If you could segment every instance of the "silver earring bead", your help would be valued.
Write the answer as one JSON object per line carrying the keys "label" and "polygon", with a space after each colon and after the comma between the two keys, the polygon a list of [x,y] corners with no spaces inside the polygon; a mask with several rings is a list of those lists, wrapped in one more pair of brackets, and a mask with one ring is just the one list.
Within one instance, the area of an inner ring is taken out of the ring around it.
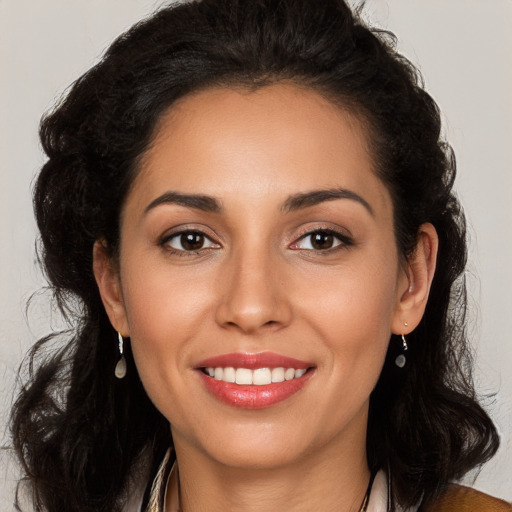
{"label": "silver earring bead", "polygon": [[115,367],[115,375],[117,379],[122,379],[126,376],[127,370],[126,360],[124,354],[124,341],[122,336],[120,332],[118,332],[118,347],[120,356],[118,361]]}
{"label": "silver earring bead", "polygon": [[397,367],[402,368],[405,366],[406,362],[405,352],[409,349],[408,348],[404,333],[403,335],[402,333],[402,353],[397,356],[395,360],[395,363]]}

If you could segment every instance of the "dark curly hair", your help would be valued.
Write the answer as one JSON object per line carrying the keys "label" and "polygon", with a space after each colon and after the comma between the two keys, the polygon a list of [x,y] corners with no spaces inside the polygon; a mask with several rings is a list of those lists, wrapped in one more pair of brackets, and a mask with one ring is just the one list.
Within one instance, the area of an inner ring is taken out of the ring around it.
{"label": "dark curly hair", "polygon": [[442,138],[438,106],[425,91],[418,71],[397,51],[394,35],[367,27],[343,0],[204,0],[170,5],[130,29],[113,43],[100,62],[77,80],[57,107],[43,119],[39,133],[48,159],[36,180],[34,206],[40,233],[40,259],[58,304],[74,325],[69,331],[48,336],[36,343],[29,356],[29,374],[13,409],[11,427],[14,444],[32,490],[36,511],[120,511],[131,479],[151,479],[169,443],[168,422],[150,402],[139,379],[129,349],[127,354],[128,376],[122,382],[115,379],[113,369],[117,359],[115,335],[104,310],[92,271],[93,242],[103,238],[113,259],[118,255],[121,207],[162,114],[178,99],[200,89],[222,86],[258,88],[284,80],[314,89],[334,103],[355,112],[366,125],[377,172],[393,198],[397,247],[406,258],[416,244],[419,226],[427,221],[435,225],[439,238],[438,263],[426,311],[420,324],[409,337],[408,367],[399,372],[393,363],[400,341],[391,337],[386,363],[371,398],[367,440],[367,456],[370,469],[385,468],[392,476],[392,502],[405,506],[433,499],[449,481],[456,480],[494,454],[499,444],[495,427],[476,400],[464,327],[466,299],[463,271],[466,263],[465,220],[452,188],[456,165],[451,148]]}

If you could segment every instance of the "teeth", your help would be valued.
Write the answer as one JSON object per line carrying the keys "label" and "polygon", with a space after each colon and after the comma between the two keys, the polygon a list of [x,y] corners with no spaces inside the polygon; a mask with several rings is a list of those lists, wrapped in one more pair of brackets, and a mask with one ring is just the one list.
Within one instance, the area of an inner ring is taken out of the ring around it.
{"label": "teeth", "polygon": [[291,368],[287,368],[285,372],[285,380],[292,380],[294,377],[295,379],[295,369]]}
{"label": "teeth", "polygon": [[236,373],[234,368],[232,367],[226,367],[228,368],[224,368],[223,375],[223,379],[225,382],[234,383],[236,380]]}
{"label": "teeth", "polygon": [[272,369],[271,376],[271,381],[274,382],[283,382],[285,379],[285,372],[284,368],[278,367],[280,368],[276,368]]}
{"label": "teeth", "polygon": [[267,368],[262,368],[252,371],[253,375],[252,380],[253,384],[258,385],[267,385],[272,383],[271,372],[271,370]]}
{"label": "teeth", "polygon": [[306,373],[307,369],[299,369],[278,367],[274,368],[260,368],[253,370],[244,368],[222,367],[208,367],[204,369],[206,374],[218,380],[230,383],[234,383],[242,385],[268,385],[272,383],[276,383],[290,380],[301,377]]}
{"label": "teeth", "polygon": [[236,369],[235,377],[236,375],[235,380],[236,384],[251,385],[253,382],[253,372],[249,369],[242,368],[238,368],[239,369]]}

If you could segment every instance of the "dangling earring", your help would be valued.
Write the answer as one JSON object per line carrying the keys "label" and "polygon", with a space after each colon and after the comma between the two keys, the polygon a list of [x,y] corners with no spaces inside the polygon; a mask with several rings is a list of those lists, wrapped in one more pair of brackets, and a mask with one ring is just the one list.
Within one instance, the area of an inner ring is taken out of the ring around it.
{"label": "dangling earring", "polygon": [[118,345],[120,357],[115,367],[115,376],[119,379],[123,379],[126,375],[127,370],[126,361],[124,354],[124,343],[123,338],[120,332],[118,332],[118,339],[119,347]]}
{"label": "dangling earring", "polygon": [[404,334],[401,335],[402,339],[402,353],[397,356],[395,360],[395,363],[397,367],[402,368],[405,366],[406,362],[406,358],[405,353],[408,349],[407,343]]}

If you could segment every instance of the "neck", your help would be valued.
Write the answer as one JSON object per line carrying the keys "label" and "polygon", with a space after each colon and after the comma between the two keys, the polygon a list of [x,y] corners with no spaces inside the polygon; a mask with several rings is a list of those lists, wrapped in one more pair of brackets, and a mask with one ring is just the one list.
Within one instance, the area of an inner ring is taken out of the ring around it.
{"label": "neck", "polygon": [[366,492],[370,476],[366,461],[365,442],[364,436],[359,442],[336,443],[285,466],[258,468],[243,468],[226,466],[208,458],[201,452],[181,446],[175,443],[179,467],[181,512],[195,512],[207,510],[211,512],[224,512],[228,510],[259,512],[267,511],[308,512],[312,510],[321,510],[325,512],[359,512]]}

